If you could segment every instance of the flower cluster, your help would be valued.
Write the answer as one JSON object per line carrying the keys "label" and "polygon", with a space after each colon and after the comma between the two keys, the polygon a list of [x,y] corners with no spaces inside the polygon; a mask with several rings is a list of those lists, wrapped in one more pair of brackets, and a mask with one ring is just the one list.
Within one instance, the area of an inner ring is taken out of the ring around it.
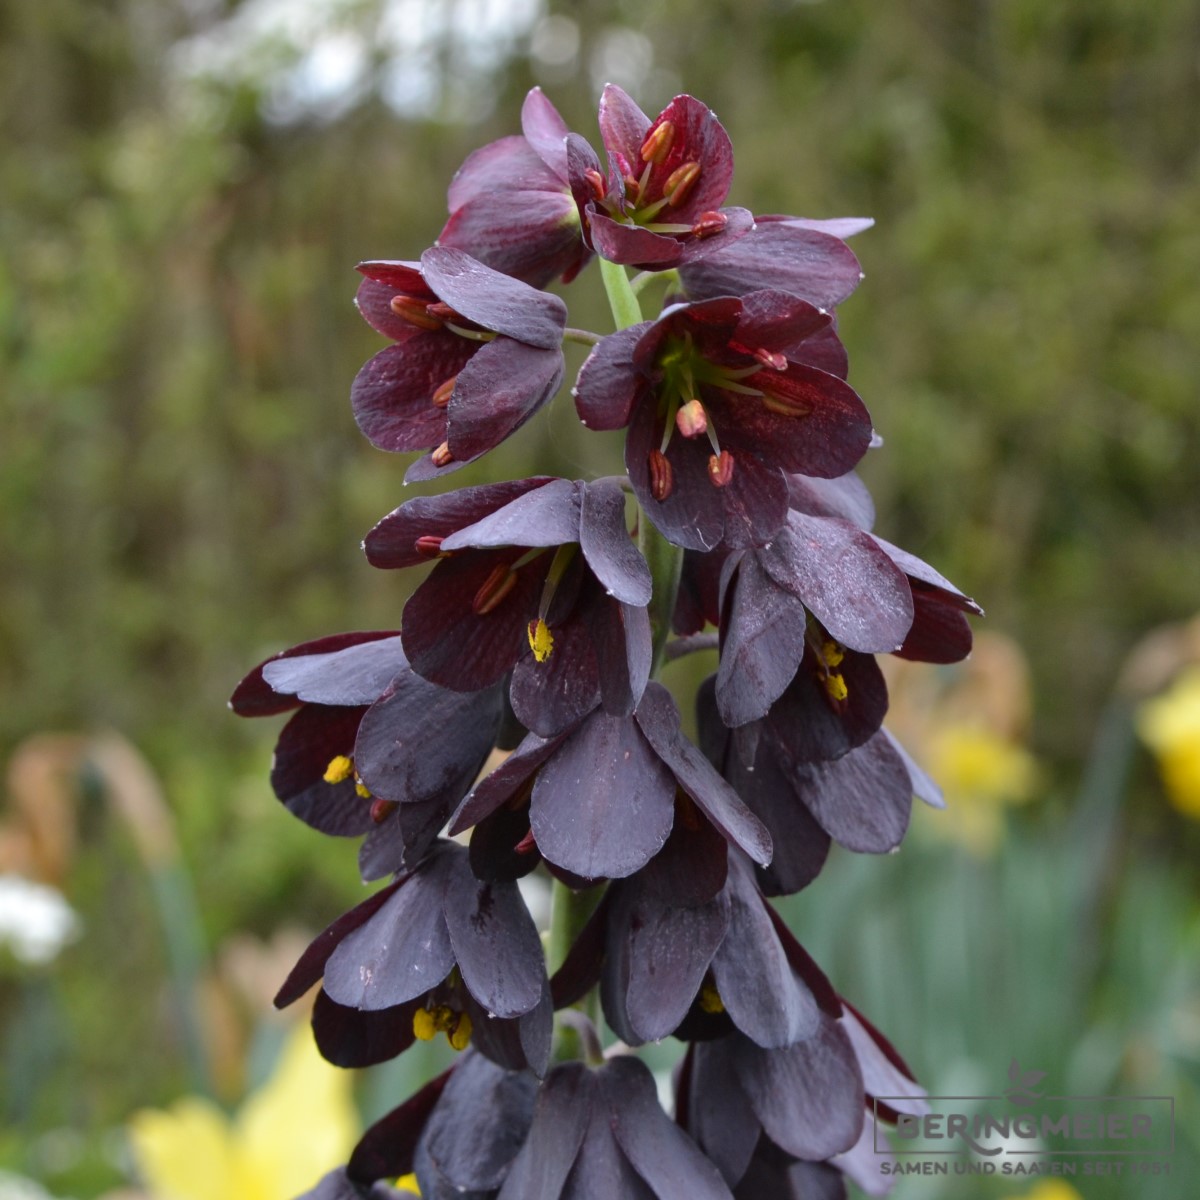
{"label": "flower cluster", "polygon": [[[853,469],[877,440],[865,405],[851,386],[835,313],[862,277],[845,239],[871,222],[762,216],[728,205],[733,149],[716,115],[693,96],[678,96],[653,120],[611,84],[599,104],[603,160],[535,88],[522,108],[522,131],[472,153],[449,186],[449,221],[419,260],[363,262],[357,306],[389,343],[362,368],[351,389],[355,420],[376,447],[423,454],[408,467],[408,480],[437,479],[497,447],[559,393],[567,339],[592,346],[571,393],[589,429],[625,432],[625,477],[599,480],[535,477],[418,496],[381,519],[363,542],[369,563],[384,570],[429,566],[394,631],[337,634],[298,646],[260,665],[236,689],[231,706],[246,717],[293,712],[279,738],[271,781],[294,815],[326,834],[362,837],[362,877],[392,880],[314,940],[277,998],[291,1004],[320,982],[312,1023],[321,1053],[342,1067],[377,1063],[437,1035],[462,1052],[455,1065],[371,1128],[346,1163],[307,1194],[325,1200],[390,1194],[388,1181],[415,1171],[424,1195],[536,1200],[597,1195],[717,1199],[844,1195],[848,1177],[874,1195],[885,1191],[874,1123],[921,1110],[923,1093],[889,1041],[843,998],[777,915],[768,898],[801,890],[817,877],[834,841],[853,852],[888,853],[904,838],[914,796],[939,805],[938,789],[883,726],[888,700],[878,654],[947,664],[968,654],[975,603],[932,568],[873,533],[874,505]],[[564,300],[540,289],[573,280],[595,256],[618,328],[604,336],[568,327]],[[658,673],[665,659],[715,647],[719,666],[695,698],[695,741]],[[672,1121],[632,1048],[670,1035],[685,1043]],[[539,869],[554,879],[548,963],[518,882]],[[644,318],[640,298],[650,281],[666,280],[666,307]]]}

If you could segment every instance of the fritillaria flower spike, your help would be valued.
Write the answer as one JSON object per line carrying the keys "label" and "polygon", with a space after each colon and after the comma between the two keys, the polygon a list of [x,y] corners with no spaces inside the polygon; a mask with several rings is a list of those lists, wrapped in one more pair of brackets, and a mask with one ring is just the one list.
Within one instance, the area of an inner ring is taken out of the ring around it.
{"label": "fritillaria flower spike", "polygon": [[[354,418],[376,448],[416,454],[406,480],[437,481],[514,436],[560,393],[566,340],[591,347],[569,391],[588,429],[624,433],[624,476],[501,480],[412,498],[379,520],[362,543],[370,565],[387,570],[423,568],[395,629],[321,636],[262,662],[238,686],[230,704],[242,716],[290,715],[278,738],[271,784],[288,811],[325,835],[361,838],[362,879],[387,882],[317,935],[278,993],[281,1007],[314,992],[310,1017],[319,1050],[345,1068],[385,1062],[422,1040],[442,1039],[458,1053],[453,1065],[370,1127],[348,1162],[315,1183],[308,1200],[384,1200],[413,1171],[427,1199],[570,1200],[616,1195],[661,1200],[770,1200],[888,1190],[872,1122],[923,1111],[924,1093],[888,1039],[845,999],[777,914],[771,899],[813,885],[835,843],[848,852],[882,854],[902,844],[914,797],[940,806],[938,789],[883,725],[889,701],[878,655],[949,664],[968,654],[977,604],[931,567],[876,534],[873,501],[853,469],[878,441],[866,405],[851,386],[835,313],[863,277],[846,239],[872,222],[762,215],[730,205],[734,147],[716,115],[694,96],[677,96],[653,119],[612,84],[599,102],[600,156],[536,88],[525,98],[520,132],[475,151],[453,179],[439,242],[413,259],[362,262],[357,306],[388,344],[363,367],[350,390]],[[595,332],[569,327],[565,300],[540,289],[575,280],[595,257],[617,328]],[[717,648],[717,671],[680,705],[659,677],[665,661],[699,648]],[[635,1047],[671,1036],[683,1045],[671,1117]],[[535,872],[552,880],[551,927],[538,931],[522,893]],[[663,311],[642,312],[645,282],[666,278]],[[680,710],[694,705],[696,738],[686,733]]]}

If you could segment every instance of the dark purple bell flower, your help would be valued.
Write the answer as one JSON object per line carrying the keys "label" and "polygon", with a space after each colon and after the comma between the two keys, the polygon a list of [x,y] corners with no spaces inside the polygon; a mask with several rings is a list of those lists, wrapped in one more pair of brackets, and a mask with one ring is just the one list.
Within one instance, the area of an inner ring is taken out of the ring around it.
{"label": "dark purple bell flower", "polygon": [[456,834],[507,808],[515,824],[507,826],[512,839],[523,829],[515,814],[525,813],[527,822],[517,845],[528,854],[537,851],[550,863],[580,880],[626,877],[641,869],[663,848],[675,822],[681,792],[726,839],[761,864],[770,860],[771,846],[764,828],[695,746],[680,731],[678,710],[666,688],[651,682],[633,715],[616,717],[597,708],[571,729],[547,739],[531,733],[504,763],[478,783],[453,816],[449,832]]}
{"label": "dark purple bell flower", "polygon": [[359,858],[365,879],[376,879],[417,861],[476,778],[493,745],[501,714],[501,695],[496,687],[467,695],[434,686],[411,670],[396,632],[337,634],[293,647],[259,665],[238,685],[229,704],[241,716],[265,716],[296,710],[278,738],[271,774],[272,788],[288,809],[312,827],[334,836],[367,836]]}
{"label": "dark purple bell flower", "polygon": [[368,535],[364,545],[372,565],[397,568],[435,557],[441,560],[404,608],[402,637],[415,671],[448,688],[471,691],[490,686],[512,670],[510,697],[516,716],[530,729],[547,736],[560,732],[601,702],[612,715],[628,715],[640,699],[650,672],[651,640],[646,604],[652,591],[649,569],[626,529],[624,494],[615,483],[539,478],[509,484],[489,485],[411,501],[384,518]]}
{"label": "dark purple bell flower", "polygon": [[425,251],[420,262],[366,261],[357,267],[365,277],[355,300],[367,323],[396,343],[373,356],[358,373],[352,388],[352,406],[358,426],[376,447],[393,452],[430,450],[407,470],[408,481],[435,478],[478,458],[512,434],[558,391],[564,372],[561,345],[567,310],[561,300],[487,266],[457,248],[435,247]]}
{"label": "dark purple bell flower", "polygon": [[608,161],[606,172],[586,142],[576,135],[567,140],[567,171],[576,197],[583,202],[584,237],[597,252],[610,261],[652,270],[662,270],[709,254],[751,230],[754,219],[747,209],[722,208],[732,180],[733,156],[729,137],[712,111],[690,95],[677,95],[653,121],[617,86],[609,83],[601,96],[599,122]]}
{"label": "dark purple bell flower", "polygon": [[840,1020],[825,1015],[820,1030],[808,1041],[783,1052],[766,1052],[738,1034],[692,1045],[681,1067],[677,1089],[677,1120],[690,1132],[739,1197],[845,1197],[845,1174],[871,1195],[885,1194],[888,1186],[879,1171],[880,1154],[873,1152],[875,1116],[894,1124],[897,1111],[917,1115],[928,1111],[925,1093],[889,1040],[844,1000]]}
{"label": "dark purple bell flower", "polygon": [[576,1001],[599,979],[606,1020],[628,1045],[656,1041],[668,1035],[714,1037],[735,1027],[762,1047],[784,1047],[814,1035],[824,1011],[838,1017],[842,1007],[822,972],[775,916],[755,885],[751,866],[698,824],[695,831],[677,827],[663,852],[632,877],[614,882],[551,984],[557,1008]]}
{"label": "dark purple bell flower", "polygon": [[339,1065],[358,1066],[395,1056],[417,1039],[427,1040],[442,1032],[457,1050],[470,1043],[505,1067],[544,1070],[548,1059],[552,1009],[540,938],[514,882],[478,880],[471,871],[465,847],[440,841],[419,866],[338,919],[309,946],[275,999],[278,1006],[289,1005],[323,977],[323,988],[313,1012],[314,1031],[322,1054]]}
{"label": "dark purple bell flower", "polygon": [[[491,267],[540,289],[557,277],[568,283],[591,258],[591,250],[582,237],[580,208],[572,189],[565,142],[570,132],[559,113],[538,87],[527,94],[521,113],[523,135],[502,138],[471,153],[450,183],[448,198],[450,217],[439,236],[437,245],[461,249]],[[580,199],[590,199],[590,189]]]}
{"label": "dark purple bell flower", "polygon": [[[886,730],[879,729],[862,744],[831,760],[801,761],[788,755],[786,734],[764,722],[731,733],[719,719],[713,679],[700,686],[696,701],[701,747],[771,834],[775,852],[770,864],[757,870],[759,885],[767,895],[791,894],[808,886],[823,868],[832,840],[855,852],[886,853],[899,845],[908,829],[913,796],[940,808],[942,802],[936,786]],[[738,748],[738,738],[746,732],[756,735],[751,746]],[[800,739],[793,730],[790,742]]]}
{"label": "dark purple bell flower", "polygon": [[696,302],[721,296],[740,296],[765,288],[782,291],[803,298],[819,308],[832,310],[853,292],[863,277],[858,259],[842,239],[864,227],[855,218],[825,223],[778,216],[759,216],[752,230],[697,260],[680,264],[680,277],[686,297]]}
{"label": "dark purple bell flower", "polygon": [[565,1063],[551,1070],[537,1095],[530,1132],[499,1190],[498,1200],[647,1200],[732,1200],[715,1167],[660,1107],[652,1075],[644,1064],[630,1056],[617,1056],[594,1071],[580,1062]]}
{"label": "dark purple bell flower", "polygon": [[870,416],[855,392],[838,375],[809,362],[810,342],[819,348],[811,357],[832,365],[826,348],[832,318],[808,302],[782,292],[756,291],[742,298],[726,297],[668,308],[656,321],[632,326],[599,342],[583,366],[575,390],[576,407],[584,423],[599,430],[629,426],[625,458],[631,482],[644,510],[668,539],[689,549],[707,551],[721,543],[734,548],[766,544],[788,519],[788,473],[834,478],[850,470],[865,453],[872,436]]}

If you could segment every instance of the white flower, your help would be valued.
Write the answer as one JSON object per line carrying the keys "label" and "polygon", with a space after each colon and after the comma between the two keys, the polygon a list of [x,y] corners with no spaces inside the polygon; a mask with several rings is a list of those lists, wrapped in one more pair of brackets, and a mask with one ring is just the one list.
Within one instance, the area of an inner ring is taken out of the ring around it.
{"label": "white flower", "polygon": [[0,950],[7,946],[19,962],[32,965],[44,964],[53,960],[67,944],[79,936],[81,928],[78,916],[58,891],[51,887],[13,875],[0,875]]}

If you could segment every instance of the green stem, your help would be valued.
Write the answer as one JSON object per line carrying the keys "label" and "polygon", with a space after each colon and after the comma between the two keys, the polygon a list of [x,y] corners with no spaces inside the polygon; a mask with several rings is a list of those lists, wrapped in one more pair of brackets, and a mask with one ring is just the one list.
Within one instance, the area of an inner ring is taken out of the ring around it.
{"label": "green stem", "polygon": [[641,309],[625,268],[606,259],[600,258],[600,271],[616,326],[619,331],[639,323],[642,319]]}
{"label": "green stem", "polygon": [[648,608],[652,637],[652,657],[651,678],[657,677],[663,662],[678,590],[683,560],[683,550],[666,539],[644,512],[640,512],[638,526],[638,546],[650,569],[653,587],[652,596]]}
{"label": "green stem", "polygon": [[[551,919],[547,951],[548,972],[552,975],[563,965],[572,946],[592,915],[603,893],[601,886],[576,892],[555,878],[552,885]],[[552,1052],[553,1061],[560,1062],[589,1057],[585,1040],[574,1024],[556,1019]],[[576,1007],[597,1027],[599,1022],[599,996],[594,988]]]}

